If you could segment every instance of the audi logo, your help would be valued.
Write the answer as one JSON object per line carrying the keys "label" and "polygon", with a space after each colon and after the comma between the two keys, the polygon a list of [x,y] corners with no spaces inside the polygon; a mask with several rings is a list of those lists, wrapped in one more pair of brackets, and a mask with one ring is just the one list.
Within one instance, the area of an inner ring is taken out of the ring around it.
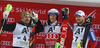
{"label": "audi logo", "polygon": [[6,31],[2,31],[3,34],[14,34],[12,32]]}
{"label": "audi logo", "polygon": [[40,20],[42,24],[46,22],[46,20]]}
{"label": "audi logo", "polygon": [[7,22],[14,22],[16,20],[13,18],[7,18]]}
{"label": "audi logo", "polygon": [[10,41],[1,41],[1,45],[12,46],[12,42]]}
{"label": "audi logo", "polygon": [[94,24],[91,26],[95,29],[100,29],[100,24]]}
{"label": "audi logo", "polygon": [[39,36],[45,37],[45,36],[44,32],[41,32],[36,35]]}
{"label": "audi logo", "polygon": [[59,38],[59,34],[49,33],[51,34],[46,34],[46,38],[44,39],[58,39]]}
{"label": "audi logo", "polygon": [[44,44],[36,44],[36,48],[44,48]]}

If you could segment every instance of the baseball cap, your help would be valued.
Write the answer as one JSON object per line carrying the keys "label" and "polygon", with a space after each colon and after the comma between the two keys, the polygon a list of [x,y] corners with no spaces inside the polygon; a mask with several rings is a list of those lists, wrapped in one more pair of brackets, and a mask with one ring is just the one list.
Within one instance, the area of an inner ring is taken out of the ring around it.
{"label": "baseball cap", "polygon": [[76,16],[76,14],[80,15],[81,16],[85,16],[85,13],[81,10],[80,10],[76,12],[74,16]]}

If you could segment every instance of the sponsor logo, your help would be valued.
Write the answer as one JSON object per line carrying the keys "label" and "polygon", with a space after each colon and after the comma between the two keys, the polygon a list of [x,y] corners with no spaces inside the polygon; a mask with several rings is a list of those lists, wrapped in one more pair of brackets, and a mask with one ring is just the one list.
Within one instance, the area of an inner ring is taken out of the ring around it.
{"label": "sponsor logo", "polygon": [[42,37],[45,37],[45,33],[44,32],[41,32],[36,34],[37,35],[37,39],[42,39]]}
{"label": "sponsor logo", "polygon": [[90,16],[94,18],[95,20],[96,16],[95,18],[96,10],[95,10],[90,13],[88,14],[90,15],[86,15],[86,18]]}
{"label": "sponsor logo", "polygon": [[36,44],[36,48],[44,48],[44,44]]}
{"label": "sponsor logo", "polygon": [[2,45],[8,46],[12,46],[12,42],[10,41],[1,41],[0,45],[1,44]]}
{"label": "sponsor logo", "polygon": [[100,29],[100,24],[94,24],[92,25],[93,29]]}
{"label": "sponsor logo", "polygon": [[59,34],[52,33],[48,33],[47,35],[46,33],[46,39],[58,39],[59,38]]}
{"label": "sponsor logo", "polygon": [[14,34],[12,32],[4,31],[1,32],[4,34]]}
{"label": "sponsor logo", "polygon": [[13,18],[9,18],[8,17],[7,22],[14,22],[16,20]]}
{"label": "sponsor logo", "polygon": [[42,24],[46,22],[46,20],[40,20]]}
{"label": "sponsor logo", "polygon": [[36,35],[38,36],[45,37],[45,33],[43,32],[41,32]]}
{"label": "sponsor logo", "polygon": [[46,10],[41,9],[37,9],[25,8],[15,8],[15,12],[18,12],[16,13],[21,12],[28,11],[29,12],[33,12],[33,11],[39,14],[46,14]]}

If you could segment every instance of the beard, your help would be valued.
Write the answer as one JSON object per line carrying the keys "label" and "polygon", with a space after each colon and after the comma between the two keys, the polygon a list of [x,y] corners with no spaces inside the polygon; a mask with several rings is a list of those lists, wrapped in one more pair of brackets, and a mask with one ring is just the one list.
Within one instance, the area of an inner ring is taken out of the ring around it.
{"label": "beard", "polygon": [[83,19],[81,22],[76,22],[79,24],[83,24],[84,23]]}

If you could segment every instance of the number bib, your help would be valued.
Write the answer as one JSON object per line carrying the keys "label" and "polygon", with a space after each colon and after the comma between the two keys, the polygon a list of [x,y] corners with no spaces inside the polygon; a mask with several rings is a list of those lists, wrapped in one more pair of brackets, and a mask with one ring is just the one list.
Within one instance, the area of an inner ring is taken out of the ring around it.
{"label": "number bib", "polygon": [[45,42],[46,46],[54,46],[56,42],[58,42],[60,39],[61,30],[61,26],[57,25],[59,26],[45,26],[45,31],[44,29],[45,33]]}
{"label": "number bib", "polygon": [[30,32],[30,28],[17,23],[16,22],[16,27],[14,31],[13,32],[13,46],[24,47],[29,47],[29,40]]}
{"label": "number bib", "polygon": [[84,35],[85,29],[85,27],[81,27],[77,26],[78,27],[74,27],[73,34],[73,43],[77,43],[81,41],[82,41]]}

